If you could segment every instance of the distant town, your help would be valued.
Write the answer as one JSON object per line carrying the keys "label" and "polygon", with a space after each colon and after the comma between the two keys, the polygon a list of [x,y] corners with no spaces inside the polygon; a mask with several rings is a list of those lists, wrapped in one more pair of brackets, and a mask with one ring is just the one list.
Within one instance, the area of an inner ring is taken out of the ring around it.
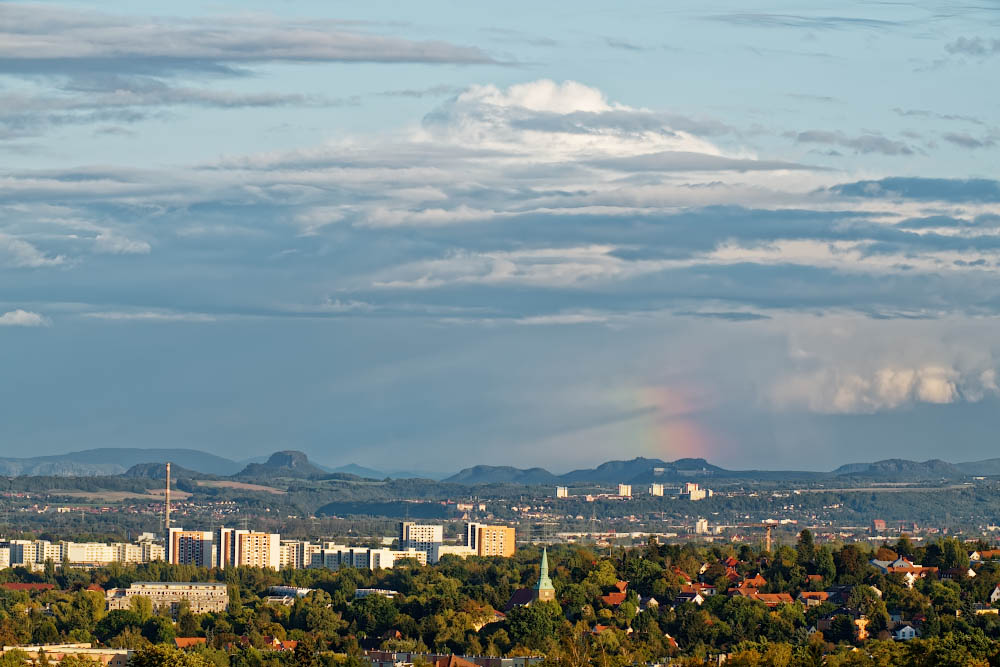
{"label": "distant town", "polygon": [[[956,638],[979,632],[992,639],[1000,629],[1000,549],[996,545],[999,481],[991,475],[934,476],[900,463],[876,466],[879,473],[802,477],[790,481],[736,476],[699,462],[679,472],[668,463],[643,459],[611,463],[606,477],[552,485],[487,482],[471,486],[430,480],[382,480],[316,470],[302,454],[282,452],[244,476],[199,474],[177,464],[142,464],[123,476],[11,477],[3,496],[0,607],[28,611],[29,625],[8,628],[3,653],[29,661],[139,664],[155,653],[211,664],[342,664],[396,667],[433,663],[439,667],[523,667],[574,651],[613,650],[614,664],[803,664],[807,653],[837,665],[859,647],[889,661],[920,645],[922,651],[954,653]],[[69,609],[90,608],[84,630],[65,619]],[[745,616],[767,631],[754,634]]]}

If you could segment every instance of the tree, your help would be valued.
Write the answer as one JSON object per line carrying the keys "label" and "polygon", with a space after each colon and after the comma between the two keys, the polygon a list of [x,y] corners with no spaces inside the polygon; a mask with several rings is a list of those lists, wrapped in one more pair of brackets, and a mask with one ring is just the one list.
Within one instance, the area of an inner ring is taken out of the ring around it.
{"label": "tree", "polygon": [[517,646],[534,649],[544,649],[553,641],[558,621],[562,620],[562,611],[556,602],[536,602],[528,606],[514,608],[507,616],[507,628],[512,642]]}
{"label": "tree", "polygon": [[829,634],[829,639],[836,642],[841,641],[853,642],[855,635],[855,625],[853,619],[849,616],[841,614],[834,617],[831,623]]}
{"label": "tree", "polygon": [[158,616],[152,616],[143,624],[142,631],[142,635],[150,642],[154,644],[159,644],[172,643],[176,635],[173,623],[168,619]]}
{"label": "tree", "polygon": [[135,612],[128,610],[114,610],[109,613],[96,624],[94,632],[98,639],[105,643],[113,637],[117,636],[128,627],[137,628],[142,626],[143,622]]}
{"label": "tree", "polygon": [[853,544],[846,544],[836,555],[835,560],[838,578],[842,584],[860,584],[869,567],[866,559],[859,547]]}
{"label": "tree", "polygon": [[815,558],[815,547],[812,532],[807,529],[803,529],[799,534],[796,547],[798,564],[804,566],[813,562]]}
{"label": "tree", "polygon": [[816,560],[815,573],[823,577],[824,582],[832,582],[836,574],[836,568],[832,552],[829,547],[824,545],[819,548],[816,552]]}
{"label": "tree", "polygon": [[19,649],[14,649],[4,653],[0,658],[0,667],[23,667],[31,661],[27,653]]}
{"label": "tree", "polygon": [[153,607],[151,599],[147,596],[141,595],[136,595],[129,598],[129,609],[138,616],[140,623],[143,623],[153,615]]}
{"label": "tree", "polygon": [[196,653],[185,653],[176,649],[163,646],[151,646],[136,651],[132,656],[129,662],[130,667],[214,667],[213,663],[206,658]]}

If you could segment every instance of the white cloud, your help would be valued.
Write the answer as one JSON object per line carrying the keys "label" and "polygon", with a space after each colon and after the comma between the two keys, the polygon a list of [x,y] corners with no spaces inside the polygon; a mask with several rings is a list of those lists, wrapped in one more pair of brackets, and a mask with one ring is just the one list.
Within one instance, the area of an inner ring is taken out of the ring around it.
{"label": "white cloud", "polygon": [[0,233],[0,269],[5,266],[21,268],[35,268],[60,265],[66,260],[62,255],[52,256],[48,255],[27,241],[2,233]]}
{"label": "white cloud", "polygon": [[148,254],[151,249],[149,242],[132,240],[125,237],[116,235],[110,232],[102,232],[97,235],[94,242],[95,250],[100,253],[113,254]]}
{"label": "white cloud", "polygon": [[47,318],[37,313],[20,309],[0,314],[0,326],[9,326],[32,327],[47,326],[51,323]]}
{"label": "white cloud", "polygon": [[444,141],[458,145],[498,150],[542,161],[562,161],[570,159],[624,157],[674,151],[719,155],[723,152],[715,145],[688,132],[672,128],[667,119],[644,110],[608,102],[601,91],[574,81],[559,83],[548,80],[537,80],[502,89],[492,85],[474,86],[426,116],[424,122],[425,135],[417,138],[427,141]]}
{"label": "white cloud", "polygon": [[837,368],[824,368],[811,372],[793,374],[779,379],[772,388],[770,397],[773,404],[780,409],[804,408],[816,413],[839,414],[864,414],[897,409],[918,403],[947,404],[963,400],[975,402],[987,396],[1000,394],[995,382],[996,372],[991,368],[976,372],[964,373],[953,367],[933,364],[917,367],[890,366],[867,371],[854,371]]}
{"label": "white cloud", "polygon": [[84,317],[96,319],[115,321],[137,321],[160,322],[215,322],[219,317],[210,314],[189,312],[157,311],[99,311],[83,313]]}

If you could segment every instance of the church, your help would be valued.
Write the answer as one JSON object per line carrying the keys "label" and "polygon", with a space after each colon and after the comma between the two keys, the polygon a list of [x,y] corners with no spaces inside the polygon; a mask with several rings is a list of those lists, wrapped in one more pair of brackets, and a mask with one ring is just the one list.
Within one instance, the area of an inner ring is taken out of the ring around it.
{"label": "church", "polygon": [[536,601],[545,602],[555,600],[555,591],[548,572],[547,549],[543,549],[539,577],[535,586],[531,588],[524,588],[516,590],[505,607],[504,612],[520,606],[528,606]]}

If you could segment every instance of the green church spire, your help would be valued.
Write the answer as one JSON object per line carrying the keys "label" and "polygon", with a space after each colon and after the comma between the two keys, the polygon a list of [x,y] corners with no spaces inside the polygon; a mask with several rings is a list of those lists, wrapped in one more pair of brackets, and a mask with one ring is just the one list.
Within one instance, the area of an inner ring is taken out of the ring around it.
{"label": "green church spire", "polygon": [[554,591],[554,587],[548,573],[547,549],[543,548],[543,553],[541,561],[539,579],[535,587],[535,591]]}

